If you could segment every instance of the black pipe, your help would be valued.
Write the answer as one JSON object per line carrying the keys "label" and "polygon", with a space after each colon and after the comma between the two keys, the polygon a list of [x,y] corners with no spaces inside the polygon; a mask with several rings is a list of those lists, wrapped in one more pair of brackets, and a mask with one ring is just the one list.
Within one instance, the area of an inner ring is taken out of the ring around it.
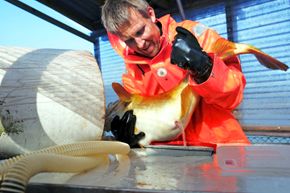
{"label": "black pipe", "polygon": [[186,18],[183,7],[181,1],[182,0],[176,0],[180,14],[181,14],[182,20],[185,20]]}

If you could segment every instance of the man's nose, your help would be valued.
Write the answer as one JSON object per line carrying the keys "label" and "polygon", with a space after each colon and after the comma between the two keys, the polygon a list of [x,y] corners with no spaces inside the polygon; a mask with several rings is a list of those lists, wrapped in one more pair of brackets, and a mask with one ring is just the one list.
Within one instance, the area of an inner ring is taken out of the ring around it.
{"label": "man's nose", "polygon": [[135,38],[135,41],[138,48],[142,49],[143,48],[145,44],[145,40],[141,38]]}

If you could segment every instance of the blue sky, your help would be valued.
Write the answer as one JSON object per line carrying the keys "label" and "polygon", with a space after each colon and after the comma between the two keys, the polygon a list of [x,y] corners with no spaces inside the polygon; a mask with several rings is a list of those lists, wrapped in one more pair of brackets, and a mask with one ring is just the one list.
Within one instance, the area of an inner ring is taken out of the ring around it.
{"label": "blue sky", "polygon": [[[93,45],[92,43],[66,31],[19,8],[3,0],[0,0],[0,22],[1,26],[0,35],[0,46],[16,46],[32,48],[49,48],[68,49],[83,50],[87,50],[93,53]],[[70,20],[58,13],[33,0],[20,0],[23,2],[31,6],[52,17],[57,19],[66,24],[83,32],[84,33],[89,34],[89,30],[82,27],[76,23]]]}

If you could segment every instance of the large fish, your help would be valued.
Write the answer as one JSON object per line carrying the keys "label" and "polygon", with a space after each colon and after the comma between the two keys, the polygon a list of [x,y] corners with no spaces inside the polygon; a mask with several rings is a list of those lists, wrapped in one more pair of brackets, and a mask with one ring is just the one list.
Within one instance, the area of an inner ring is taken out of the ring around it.
{"label": "large fish", "polygon": [[108,106],[105,121],[105,130],[109,130],[111,122],[115,115],[122,116],[126,110],[133,110],[137,118],[135,129],[135,133],[144,132],[146,137],[139,142],[140,146],[145,146],[149,144],[153,141],[166,141],[174,139],[182,133],[189,121],[199,100],[199,96],[191,89],[186,80],[184,80],[178,87],[166,93],[157,96],[147,97],[129,94],[119,83],[113,83],[112,86],[115,92],[116,92],[120,99],[114,103]]}
{"label": "large fish", "polygon": [[[119,100],[114,103],[109,105],[107,109],[105,121],[105,130],[110,130],[110,124],[114,116],[118,115],[122,116],[126,110],[133,110],[137,118],[135,133],[144,132],[146,136],[143,140],[140,141],[140,145],[147,145],[154,141],[166,141],[171,140],[182,134],[184,129],[187,125],[199,101],[199,97],[189,86],[186,79],[179,86],[167,93],[152,97],[146,97],[138,95],[133,95],[129,93],[118,83],[113,83],[112,86],[114,90],[119,97]],[[251,45],[231,42],[223,38],[219,38],[213,45],[210,50],[215,53],[224,60],[234,55],[245,54],[254,54],[257,59],[260,63],[268,68],[273,69],[287,70],[288,66]],[[180,126],[176,128],[176,122]]]}

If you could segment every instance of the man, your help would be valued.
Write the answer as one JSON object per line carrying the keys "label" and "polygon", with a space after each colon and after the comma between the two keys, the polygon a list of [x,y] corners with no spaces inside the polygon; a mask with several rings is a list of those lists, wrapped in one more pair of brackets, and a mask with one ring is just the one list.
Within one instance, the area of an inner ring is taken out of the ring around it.
{"label": "man", "polygon": [[[243,92],[245,85],[245,79],[241,71],[240,62],[236,56],[230,58],[224,61],[211,52],[213,44],[220,36],[214,31],[197,22],[185,20],[177,24],[168,14],[157,20],[154,10],[145,0],[107,0],[102,9],[102,21],[108,33],[110,41],[114,49],[123,57],[126,64],[127,73],[122,78],[125,89],[133,94],[138,94],[146,96],[155,96],[169,91],[177,86],[190,74],[189,83],[192,89],[202,97],[192,117],[191,121],[185,130],[185,137],[187,145],[202,145],[214,147],[219,143],[249,143],[237,120],[232,115],[231,111],[239,105],[243,97]],[[112,123],[112,129],[118,139],[126,142],[133,146],[137,144],[139,139],[143,137],[143,133],[136,135],[132,134],[136,119],[132,111],[128,112],[120,119],[117,116]],[[181,135],[179,137],[171,141],[161,143],[171,145],[183,145],[183,140]]]}

